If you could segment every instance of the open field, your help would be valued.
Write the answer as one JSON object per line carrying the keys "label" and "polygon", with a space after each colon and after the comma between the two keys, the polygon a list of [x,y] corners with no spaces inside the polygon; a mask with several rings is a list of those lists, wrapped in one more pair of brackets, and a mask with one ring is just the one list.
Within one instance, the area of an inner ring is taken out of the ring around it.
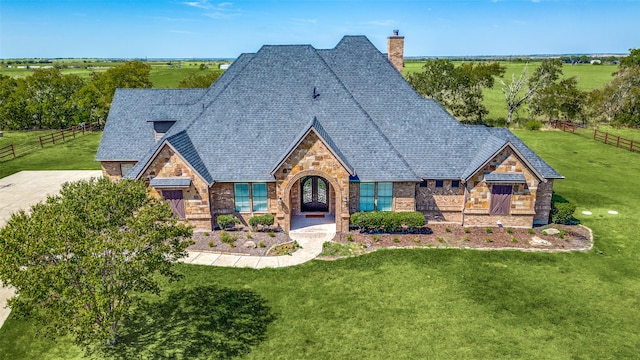
{"label": "open field", "polygon": [[[612,73],[618,70],[617,65],[598,65],[582,64],[570,65],[564,64],[563,69],[564,77],[570,77],[575,76],[579,79],[578,86],[581,90],[589,91],[596,88],[601,88],[612,79]],[[484,89],[484,103],[489,111],[487,118],[492,119],[507,117],[506,103],[501,90],[503,86],[498,82],[496,82],[493,89]],[[525,63],[517,62],[512,63],[506,62],[500,63],[507,68],[503,79],[506,83],[510,83],[512,74],[518,78],[525,67]],[[405,67],[404,74],[415,72],[420,72],[424,62],[406,62]],[[528,69],[530,75],[540,64],[540,62],[531,62]],[[528,111],[526,108],[520,110],[518,115],[522,118],[528,118]]]}
{"label": "open field", "polygon": [[[150,79],[154,88],[176,88],[179,82],[183,79],[194,73],[205,73],[219,69],[219,62],[203,61],[181,61],[181,68],[173,68],[166,62],[148,62],[151,66]],[[89,79],[92,72],[105,72],[108,68],[124,64],[121,62],[92,62],[88,64],[84,64],[76,61],[72,64],[83,67],[83,68],[66,68],[62,69],[62,74],[75,74],[85,79]],[[0,74],[15,77],[24,77],[30,75],[34,70],[28,69],[24,69],[0,67]],[[200,64],[205,64],[208,68],[200,71]],[[84,68],[88,65],[94,66],[94,68]],[[41,66],[52,65],[50,64],[38,64]],[[174,62],[176,65],[180,62]]]}
{"label": "open field", "polygon": [[[378,359],[476,359],[480,358],[527,359],[571,359],[636,358],[640,342],[640,270],[638,232],[640,189],[630,178],[640,174],[640,155],[602,144],[582,136],[554,131],[516,131],[517,135],[567,178],[555,185],[556,193],[579,205],[576,215],[583,224],[594,230],[595,250],[585,253],[533,253],[514,251],[482,251],[447,249],[383,250],[359,257],[335,261],[315,261],[292,268],[258,270],[179,265],[185,277],[181,282],[166,285],[161,299],[149,298],[121,330],[121,345],[127,348],[115,358],[225,358],[244,354],[247,359],[357,358]],[[11,316],[0,332],[0,358],[21,359],[81,359],[80,351],[64,339],[54,343],[34,336],[34,325]],[[619,215],[608,214],[608,210],[617,210]],[[587,209],[594,215],[581,215]]]}

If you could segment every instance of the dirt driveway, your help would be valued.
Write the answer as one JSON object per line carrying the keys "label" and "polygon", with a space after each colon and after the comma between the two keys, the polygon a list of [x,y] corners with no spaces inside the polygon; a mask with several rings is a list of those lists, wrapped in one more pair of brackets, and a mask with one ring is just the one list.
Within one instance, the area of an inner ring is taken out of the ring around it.
{"label": "dirt driveway", "polygon": [[[48,195],[52,195],[58,193],[62,184],[65,182],[98,177],[102,175],[101,171],[97,170],[86,171],[66,170],[60,171],[23,171],[0,179],[0,228],[4,226],[12,214],[22,209],[26,209],[32,205],[44,200]],[[0,328],[9,315],[10,309],[5,308],[7,299],[13,296],[13,289],[4,287],[0,286]]]}

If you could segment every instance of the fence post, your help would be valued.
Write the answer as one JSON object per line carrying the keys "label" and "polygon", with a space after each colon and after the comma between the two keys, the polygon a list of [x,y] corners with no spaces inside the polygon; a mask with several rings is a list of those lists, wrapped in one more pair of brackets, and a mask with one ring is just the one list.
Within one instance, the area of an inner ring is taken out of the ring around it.
{"label": "fence post", "polygon": [[39,136],[39,140],[41,148],[43,148],[42,136]]}
{"label": "fence post", "polygon": [[632,152],[633,152],[633,145],[634,143],[632,138],[630,141],[629,151]]}
{"label": "fence post", "polygon": [[598,130],[594,128],[594,140],[596,140],[597,134],[597,132]]}
{"label": "fence post", "polygon": [[608,132],[605,132],[604,144],[607,144],[608,134],[609,136]]}
{"label": "fence post", "polygon": [[64,131],[65,130],[61,130],[62,140],[64,142],[65,142]]}
{"label": "fence post", "polygon": [[15,149],[13,144],[11,144],[11,149],[13,156],[14,159],[16,157],[15,153]]}
{"label": "fence post", "polygon": [[620,137],[621,136],[617,136],[616,147],[619,147]]}

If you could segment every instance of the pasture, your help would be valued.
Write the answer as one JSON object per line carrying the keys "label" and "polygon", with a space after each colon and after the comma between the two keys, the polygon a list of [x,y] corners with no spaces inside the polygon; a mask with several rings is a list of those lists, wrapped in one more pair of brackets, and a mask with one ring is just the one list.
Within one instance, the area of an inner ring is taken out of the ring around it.
{"label": "pasture", "polygon": [[[583,224],[594,230],[595,249],[584,253],[554,253],[510,251],[481,251],[449,249],[384,250],[363,256],[334,261],[314,261],[297,267],[259,270],[178,265],[185,278],[178,283],[166,284],[162,297],[145,299],[132,318],[126,321],[121,333],[121,349],[113,358],[199,358],[243,356],[248,359],[356,358],[383,359],[571,358],[576,359],[635,358],[640,347],[640,335],[637,330],[640,319],[640,270],[637,256],[640,246],[637,241],[640,189],[630,178],[640,173],[640,155],[602,144],[582,136],[556,131],[515,131],[518,136],[567,178],[556,182],[555,193],[579,205],[576,215]],[[35,336],[35,325],[12,315],[0,331],[0,358],[23,359],[80,359],[82,353],[65,338],[54,342]],[[619,211],[617,215],[608,214],[609,209]],[[94,154],[87,149],[86,160]],[[593,215],[582,215],[588,209]]]}

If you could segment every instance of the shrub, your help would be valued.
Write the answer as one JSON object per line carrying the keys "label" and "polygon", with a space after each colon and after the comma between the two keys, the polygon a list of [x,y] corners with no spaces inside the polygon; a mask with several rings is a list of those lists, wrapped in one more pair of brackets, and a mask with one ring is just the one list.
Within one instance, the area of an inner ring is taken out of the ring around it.
{"label": "shrub", "polygon": [[488,243],[492,243],[493,241],[493,239],[491,238],[486,238],[485,242],[486,241]]}
{"label": "shrub", "polygon": [[506,230],[507,234],[513,234],[513,232],[514,232],[512,228],[507,228]]}
{"label": "shrub", "polygon": [[208,244],[209,247],[215,247],[215,245],[214,241],[209,241]]}
{"label": "shrub", "polygon": [[260,241],[258,245],[260,248],[264,248],[266,246],[264,242],[262,241]]}
{"label": "shrub", "polygon": [[576,209],[576,205],[572,203],[556,203],[554,202],[552,206],[551,215],[551,219],[553,223],[560,224],[574,224],[576,221],[573,215]]}
{"label": "shrub", "polygon": [[358,212],[351,215],[351,223],[362,231],[371,232],[379,231],[384,232],[394,232],[402,230],[413,231],[417,228],[424,226],[425,222],[424,215],[420,212],[402,212],[380,211],[374,212]]}
{"label": "shrub", "polygon": [[373,237],[373,241],[377,243],[378,242],[381,240],[380,236],[374,235]]}
{"label": "shrub", "polygon": [[397,237],[394,237],[393,240],[394,243],[399,243],[400,241],[401,240]]}
{"label": "shrub", "polygon": [[252,239],[252,235],[249,233],[247,234],[246,235],[247,240],[248,239]]}
{"label": "shrub", "polygon": [[225,230],[233,228],[235,225],[240,223],[239,219],[233,215],[229,214],[225,215],[219,215],[217,218],[217,223],[221,230]]}
{"label": "shrub", "polygon": [[486,233],[489,234],[491,234],[493,232],[492,229],[493,228],[487,227],[486,229]]}
{"label": "shrub", "polygon": [[353,242],[353,238],[351,234],[348,234],[346,238],[348,242]]}
{"label": "shrub", "polygon": [[271,232],[268,232],[268,236],[273,238],[274,236],[275,238],[275,233],[273,231],[269,231]]}
{"label": "shrub", "polygon": [[470,241],[470,237],[467,236],[463,238],[463,241],[467,242]]}
{"label": "shrub", "polygon": [[209,232],[204,232],[204,236],[208,237],[210,234]]}
{"label": "shrub", "polygon": [[449,233],[451,232],[451,229],[448,227],[446,227],[445,230],[448,234]]}
{"label": "shrub", "polygon": [[471,229],[467,227],[468,228],[464,228],[464,232],[468,234],[469,233],[471,233]]}
{"label": "shrub", "polygon": [[512,243],[517,243],[518,241],[519,240],[515,237],[512,237],[511,240]]}
{"label": "shrub", "polygon": [[445,241],[446,240],[442,237],[438,237],[438,239],[437,239],[440,243],[444,243]]}
{"label": "shrub", "polygon": [[420,243],[420,239],[417,237],[412,240],[416,243]]}
{"label": "shrub", "polygon": [[228,235],[230,234],[225,231],[222,231],[220,234],[220,239],[222,242],[227,244],[231,246],[231,247],[235,247],[235,241],[237,240],[237,236],[236,234],[232,235]]}
{"label": "shrub", "polygon": [[531,131],[535,131],[540,129],[542,125],[541,122],[534,120],[530,120],[525,123],[525,127],[526,129]]}
{"label": "shrub", "polygon": [[258,215],[254,216],[249,219],[249,224],[254,232],[255,231],[256,231],[259,225],[266,227],[271,227],[274,223],[274,218],[273,214],[265,214],[261,215]]}
{"label": "shrub", "polygon": [[532,235],[535,234],[535,230],[531,228],[529,230],[528,228],[528,233]]}

